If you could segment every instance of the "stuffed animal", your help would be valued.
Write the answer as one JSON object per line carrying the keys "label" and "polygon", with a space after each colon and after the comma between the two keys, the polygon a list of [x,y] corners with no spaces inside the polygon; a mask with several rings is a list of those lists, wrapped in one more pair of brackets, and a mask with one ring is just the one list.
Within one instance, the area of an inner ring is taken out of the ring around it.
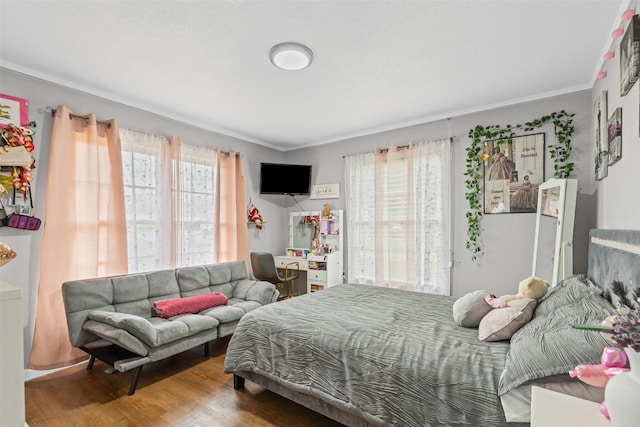
{"label": "stuffed animal", "polygon": [[250,221],[255,223],[257,229],[262,229],[263,219],[263,218],[259,212],[260,211],[256,208],[250,200],[250,203],[247,212]]}
{"label": "stuffed animal", "polygon": [[514,295],[505,295],[498,298],[506,302],[518,299],[532,299],[539,300],[545,295],[549,286],[549,283],[540,278],[531,276],[521,281],[518,288],[518,294]]}

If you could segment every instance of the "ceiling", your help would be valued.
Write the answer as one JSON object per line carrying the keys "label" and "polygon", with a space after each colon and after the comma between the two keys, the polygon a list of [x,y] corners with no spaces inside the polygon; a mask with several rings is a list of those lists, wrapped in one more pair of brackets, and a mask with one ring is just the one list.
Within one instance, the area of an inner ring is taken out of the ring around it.
{"label": "ceiling", "polygon": [[[465,0],[255,1],[232,0],[156,1],[0,0],[0,66],[198,126],[284,151],[461,115],[481,110],[591,88],[603,63],[602,57],[612,44],[610,32],[621,23],[620,14],[632,4],[625,0]],[[278,70],[268,61],[270,47],[285,41],[304,42],[315,54],[310,68],[297,72]]]}

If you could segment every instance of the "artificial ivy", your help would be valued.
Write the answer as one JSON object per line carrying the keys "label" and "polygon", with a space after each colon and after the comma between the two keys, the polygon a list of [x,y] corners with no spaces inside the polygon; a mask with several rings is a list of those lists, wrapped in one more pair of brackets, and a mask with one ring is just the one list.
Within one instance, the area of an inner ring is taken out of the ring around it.
{"label": "artificial ivy", "polygon": [[523,124],[501,126],[501,125],[477,126],[469,131],[468,135],[471,139],[471,145],[466,149],[467,155],[465,176],[466,190],[465,196],[470,208],[466,214],[468,226],[466,248],[472,252],[472,260],[476,260],[481,251],[480,232],[480,221],[483,215],[480,181],[483,175],[483,164],[488,156],[484,149],[486,141],[493,140],[503,141],[508,144],[512,144],[517,132],[530,132],[550,122],[553,122],[556,139],[556,144],[547,146],[554,164],[554,178],[568,178],[573,171],[574,163],[569,161],[572,149],[571,138],[575,130],[573,123],[574,114],[570,114],[562,110]]}

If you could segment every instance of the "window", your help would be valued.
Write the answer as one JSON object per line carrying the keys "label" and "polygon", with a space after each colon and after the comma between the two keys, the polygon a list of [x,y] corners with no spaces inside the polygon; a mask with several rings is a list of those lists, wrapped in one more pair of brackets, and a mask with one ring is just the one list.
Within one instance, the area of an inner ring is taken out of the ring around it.
{"label": "window", "polygon": [[126,206],[129,272],[149,271],[165,268],[213,263],[216,251],[214,234],[216,186],[216,152],[211,149],[182,144],[175,138],[168,138],[124,129],[120,129]]}
{"label": "window", "polygon": [[432,293],[449,294],[450,237],[449,180],[450,144],[449,139],[415,144],[409,147],[391,147],[387,153],[353,155],[346,158],[348,268],[349,282],[370,284]]}

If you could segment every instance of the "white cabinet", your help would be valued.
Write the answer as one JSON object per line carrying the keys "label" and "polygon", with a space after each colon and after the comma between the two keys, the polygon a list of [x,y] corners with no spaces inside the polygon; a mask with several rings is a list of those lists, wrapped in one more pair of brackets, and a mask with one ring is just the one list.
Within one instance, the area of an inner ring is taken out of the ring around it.
{"label": "white cabinet", "polygon": [[23,326],[22,303],[22,290],[16,287],[0,281],[0,427],[12,427],[25,425],[24,369],[23,352]]}
{"label": "white cabinet", "polygon": [[307,292],[312,292],[324,289],[342,283],[343,268],[342,259],[342,251],[338,251],[321,255],[308,255],[307,288]]}
{"label": "white cabinet", "polygon": [[539,387],[533,386],[532,390],[531,413],[531,427],[611,427],[612,423],[603,416],[600,412],[600,404],[561,393]]}

